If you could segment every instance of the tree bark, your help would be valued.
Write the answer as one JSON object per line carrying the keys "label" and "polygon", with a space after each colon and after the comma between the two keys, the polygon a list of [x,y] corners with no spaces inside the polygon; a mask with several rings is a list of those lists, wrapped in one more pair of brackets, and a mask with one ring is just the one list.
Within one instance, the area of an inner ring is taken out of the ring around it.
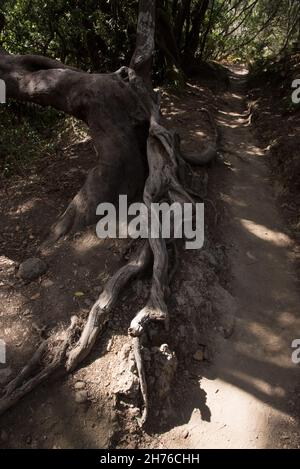
{"label": "tree bark", "polygon": [[191,63],[194,59],[196,54],[200,39],[200,33],[201,27],[204,21],[206,13],[209,7],[209,0],[202,0],[197,3],[192,14],[192,18],[191,22],[192,26],[185,45],[184,56],[184,62],[186,67],[189,67]]}
{"label": "tree bark", "polygon": [[139,10],[137,28],[137,33],[136,48],[130,63],[130,66],[151,88],[152,84],[151,79],[153,55],[155,47],[155,28],[156,0],[140,0],[139,5]]}
{"label": "tree bark", "polygon": [[84,185],[75,197],[52,231],[50,241],[54,241],[71,230],[76,230],[96,221],[96,207],[101,202],[114,202],[118,194],[127,194],[130,199],[141,193],[147,172],[146,155],[146,142],[149,126],[150,112],[138,85],[138,80],[125,68],[116,73],[108,74],[90,74],[65,66],[57,61],[43,57],[30,55],[20,56],[0,54],[0,78],[6,82],[7,97],[35,103],[44,106],[51,106],[83,120],[89,127],[96,151],[99,157],[98,165],[91,170]]}
{"label": "tree bark", "polygon": [[[50,105],[85,121],[89,127],[99,159],[98,165],[91,170],[83,187],[73,199],[65,212],[52,229],[50,240],[54,241],[71,230],[77,229],[95,221],[97,205],[101,202],[115,202],[119,194],[127,194],[130,199],[143,190],[143,200],[148,210],[152,203],[164,200],[181,203],[194,201],[181,184],[180,171],[186,165],[180,152],[178,136],[161,125],[159,98],[152,88],[151,81],[152,59],[154,48],[155,20],[155,0],[140,0],[136,48],[131,63],[131,68],[124,67],[112,74],[88,74],[64,65],[59,62],[39,56],[17,56],[6,54],[0,54],[0,78],[6,80],[8,96],[19,100],[28,101],[45,106]],[[28,377],[36,363],[36,355],[15,380],[6,387],[6,394],[0,401],[0,412],[6,410],[24,395],[54,372],[63,364],[66,371],[73,370],[89,353],[104,325],[110,318],[111,311],[123,286],[135,275],[139,274],[152,262],[152,287],[147,303],[135,316],[128,331],[132,339],[144,405],[140,424],[144,423],[147,417],[149,404],[146,379],[141,356],[139,338],[144,332],[149,321],[162,321],[168,324],[168,311],[167,300],[170,293],[169,285],[170,281],[168,247],[161,234],[161,223],[157,220],[160,230],[159,238],[149,238],[130,261],[114,274],[91,309],[87,322],[80,332],[80,337],[76,344],[69,338],[73,333],[73,325],[55,354],[54,360],[43,370],[23,383],[24,378]],[[215,132],[215,143],[198,158],[193,155],[190,160],[194,164],[206,163],[215,157],[218,132]],[[150,233],[153,213],[149,210]]]}

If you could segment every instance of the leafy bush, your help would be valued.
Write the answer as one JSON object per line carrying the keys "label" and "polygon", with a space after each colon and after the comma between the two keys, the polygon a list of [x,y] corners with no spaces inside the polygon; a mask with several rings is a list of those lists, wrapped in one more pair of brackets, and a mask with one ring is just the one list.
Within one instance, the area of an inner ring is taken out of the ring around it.
{"label": "leafy bush", "polygon": [[41,155],[49,154],[49,156],[55,152],[56,146],[54,142],[55,130],[55,126],[64,119],[63,115],[54,110],[40,108],[36,106],[23,104],[12,101],[10,103],[0,106],[0,175],[7,177],[16,172],[23,172],[28,164],[31,163]]}

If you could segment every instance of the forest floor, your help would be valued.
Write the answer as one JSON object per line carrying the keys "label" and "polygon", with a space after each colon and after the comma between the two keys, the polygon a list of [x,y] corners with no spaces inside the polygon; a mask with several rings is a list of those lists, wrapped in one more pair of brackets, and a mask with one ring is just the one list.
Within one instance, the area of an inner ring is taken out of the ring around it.
{"label": "forest floor", "polygon": [[[170,302],[171,326],[168,334],[160,326],[152,325],[144,352],[152,405],[151,418],[142,432],[137,425],[136,416],[139,396],[127,329],[131,319],[146,299],[149,289],[149,277],[135,281],[123,294],[110,322],[86,362],[68,377],[59,377],[38,388],[0,418],[0,447],[65,448],[97,447],[232,448],[300,447],[299,369],[291,360],[293,339],[299,338],[300,312],[299,283],[294,269],[297,258],[297,251],[278,209],[263,151],[250,128],[246,100],[245,70],[237,67],[232,73],[230,89],[225,92],[217,88],[212,91],[204,84],[192,81],[181,93],[163,92],[165,122],[181,134],[184,148],[196,151],[212,132],[207,117],[201,110],[205,106],[216,118],[222,134],[222,151],[219,159],[209,170],[209,193],[205,195],[206,237],[204,248],[198,251],[180,251],[180,265],[173,282]],[[37,281],[26,283],[16,277],[18,264],[33,255],[50,225],[80,186],[96,157],[89,142],[66,144],[51,162],[45,157],[40,159],[27,175],[12,176],[0,188],[1,211],[0,304],[1,337],[7,344],[7,365],[0,365],[0,386],[15,374],[30,356],[43,336],[67,326],[73,313],[85,318],[106,279],[124,262],[122,255],[127,240],[100,241],[96,236],[94,227],[63,240],[42,254],[48,265],[48,271]],[[196,175],[205,186],[206,170],[197,169]]]}

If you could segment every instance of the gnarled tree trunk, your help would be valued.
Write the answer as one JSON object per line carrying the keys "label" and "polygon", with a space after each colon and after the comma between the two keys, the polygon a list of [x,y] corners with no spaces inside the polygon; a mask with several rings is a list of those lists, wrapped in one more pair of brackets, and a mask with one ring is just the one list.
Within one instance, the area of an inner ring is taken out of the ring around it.
{"label": "gnarled tree trunk", "polygon": [[83,187],[75,197],[52,230],[51,237],[52,242],[71,230],[77,230],[96,221],[96,207],[101,202],[113,202],[119,193],[126,194],[131,198],[142,192],[147,171],[146,162],[146,141],[149,128],[150,112],[137,84],[137,78],[131,70],[124,68],[113,74],[90,74],[67,67],[56,61],[38,56],[18,56],[4,54],[0,56],[0,76],[6,83],[8,97],[39,104],[43,106],[51,106],[83,120],[89,126],[95,149],[99,158],[97,166],[91,170]]}
{"label": "gnarled tree trunk", "polygon": [[[187,165],[180,151],[178,135],[164,128],[160,123],[159,96],[153,92],[151,84],[152,57],[154,50],[155,18],[155,0],[140,0],[137,33],[137,45],[129,68],[123,67],[113,74],[89,74],[40,56],[15,56],[3,52],[0,56],[0,78],[6,80],[8,97],[56,108],[85,121],[89,127],[99,159],[98,165],[91,170],[84,185],[71,202],[50,233],[50,241],[55,240],[69,231],[80,228],[95,221],[97,205],[101,202],[115,202],[120,194],[127,194],[130,200],[140,192],[147,207],[154,201],[167,200],[181,203],[193,201],[181,184],[180,175]],[[169,291],[168,253],[166,240],[161,237],[154,239],[150,238],[139,247],[131,260],[108,281],[98,299],[91,309],[87,322],[80,332],[80,338],[73,346],[75,329],[78,335],[78,324],[74,319],[61,344],[56,345],[57,351],[51,363],[33,375],[38,362],[43,355],[51,338],[38,351],[15,379],[7,386],[5,395],[0,399],[0,413],[5,411],[62,365],[68,371],[74,369],[89,353],[104,325],[110,318],[110,314],[124,285],[148,266],[152,265],[152,288],[146,305],[136,315],[129,328],[129,333],[133,338],[133,346],[144,404],[141,423],[145,422],[148,412],[148,400],[146,380],[141,357],[139,340],[149,321],[158,320],[168,322],[167,302]],[[205,150],[203,154],[186,157],[192,164],[205,164],[216,156],[217,131],[214,143]]]}

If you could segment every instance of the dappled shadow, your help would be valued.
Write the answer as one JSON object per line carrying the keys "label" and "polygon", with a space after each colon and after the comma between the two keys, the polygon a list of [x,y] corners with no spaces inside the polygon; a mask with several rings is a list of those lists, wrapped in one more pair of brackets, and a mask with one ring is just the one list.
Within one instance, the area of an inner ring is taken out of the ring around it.
{"label": "dappled shadow", "polygon": [[190,373],[185,373],[184,370],[178,371],[176,375],[176,379],[172,385],[173,389],[169,397],[163,405],[159,412],[155,411],[156,403],[154,399],[152,412],[145,427],[145,431],[150,435],[154,435],[158,433],[164,433],[174,428],[188,423],[192,415],[198,413],[202,421],[207,422],[211,422],[211,410],[207,402],[207,392],[202,388],[201,383],[202,376],[201,375],[202,370],[200,366],[190,363],[188,368]]}
{"label": "dappled shadow", "polygon": [[[241,96],[245,82],[235,75],[233,82],[234,92],[229,113],[224,108],[219,122],[223,130],[225,156],[231,164],[231,177],[221,188],[224,207],[226,214],[219,227],[220,233],[224,233],[223,238],[227,244],[233,272],[232,291],[238,301],[235,331],[231,339],[220,345],[221,354],[216,360],[217,381],[230,384],[234,396],[235,390],[242,390],[245,394],[240,399],[244,406],[249,404],[247,411],[255,428],[255,421],[258,427],[265,427],[256,444],[260,447],[268,447],[267,436],[268,414],[275,422],[291,416],[299,422],[300,415],[296,413],[294,404],[296,397],[295,390],[299,381],[299,369],[291,360],[292,351],[291,344],[300,330],[300,303],[298,291],[298,281],[294,269],[293,242],[284,224],[276,207],[268,170],[263,161],[264,152],[256,145],[252,136],[245,127],[245,117]],[[284,422],[286,431],[290,432],[288,423]],[[236,391],[238,404],[240,394]],[[231,405],[229,398],[225,405]],[[234,427],[234,418],[231,423]]]}
{"label": "dappled shadow", "polygon": [[[165,445],[174,439],[174,447],[247,447],[256,448],[285,447],[294,448],[299,446],[300,437],[299,378],[299,367],[292,362],[292,340],[299,336],[300,320],[299,282],[294,271],[294,244],[276,206],[268,170],[264,163],[264,151],[258,147],[248,128],[248,114],[243,103],[245,80],[236,74],[233,78],[233,93],[225,94],[218,120],[223,138],[222,156],[216,169],[215,189],[219,190],[223,208],[218,227],[218,243],[223,244],[232,265],[232,278],[230,289],[237,302],[236,311],[226,310],[226,303],[221,313],[234,315],[235,323],[232,335],[226,338],[216,330],[211,332],[216,345],[214,357],[210,366],[201,366],[199,371],[200,383],[195,384],[199,393],[194,401],[191,397],[194,393],[191,384],[183,379],[181,383],[183,391],[177,402],[178,418],[164,428],[171,431],[162,438]],[[201,413],[195,415],[193,407],[200,408],[200,400],[208,407],[211,414],[210,421],[206,422]],[[176,430],[177,425],[183,425],[188,431],[188,439]]]}
{"label": "dappled shadow", "polygon": [[[224,418],[230,432],[228,417],[234,422],[239,409],[217,392],[220,383],[230,384],[233,395],[236,389],[266,405],[270,412],[278,411],[287,416],[295,416],[295,408],[288,403],[293,397],[299,369],[291,363],[291,339],[299,328],[299,304],[295,289],[291,287],[295,279],[287,258],[290,241],[274,211],[269,210],[274,204],[269,185],[258,191],[260,183],[268,180],[268,173],[258,173],[253,161],[264,156],[253,142],[244,139],[248,115],[240,109],[242,98],[237,89],[230,99],[230,113],[224,108],[219,120],[228,148],[233,150],[229,159],[232,165],[232,183],[237,184],[235,177],[244,180],[238,186],[238,194],[224,186],[223,203],[228,216],[220,221],[219,230],[228,238],[220,237],[233,261],[236,277],[233,281],[233,290],[239,301],[233,335],[225,339],[217,327],[210,324],[212,337],[217,345],[213,361],[200,364],[183,361],[189,374],[184,373],[181,362],[164,412],[156,414],[155,403],[146,430],[150,435],[161,434],[191,421],[194,415],[199,415],[200,424],[215,431],[217,414],[221,407],[231,406]],[[39,332],[34,329],[33,322],[40,328],[46,325],[49,331],[59,325],[65,328],[73,314],[87,314],[106,280],[124,261],[120,255],[126,241],[99,241],[92,228],[61,241],[43,254],[50,268],[42,279],[27,285],[6,285],[7,309],[2,317],[3,329],[7,329],[9,361],[18,369],[31,354],[39,339]],[[80,405],[74,402],[74,392],[72,376],[61,385],[56,382],[39,388],[0,420],[9,431],[11,440],[3,446],[72,447],[100,447],[110,445],[109,431],[114,432],[113,409],[103,410],[109,400],[99,381],[107,380],[107,393],[111,395],[110,380],[112,369],[107,348],[113,336],[119,340],[113,353],[117,353],[126,339],[127,329],[131,319],[147,296],[132,296],[132,289],[127,289],[121,299],[110,326],[103,332],[90,356],[76,372],[74,380],[85,377],[93,403]],[[18,262],[34,253],[47,228],[81,185],[84,174],[74,180],[75,171],[70,173],[70,187],[65,191],[62,177],[57,181],[54,173],[53,188],[58,186],[58,192],[50,190],[51,198],[42,179],[34,181],[34,193],[25,198],[23,192],[11,201],[11,205],[4,215],[3,222],[16,236],[5,235],[4,254]],[[209,102],[195,82],[189,89],[191,94],[184,100],[170,93],[165,99],[165,108],[172,125],[177,122],[186,150],[199,150],[212,131],[200,108]],[[178,323],[185,325],[188,321],[187,310],[180,317],[174,307],[172,319],[177,321],[171,328],[170,346],[177,333]],[[17,226],[23,224],[26,228],[24,248],[20,249]],[[251,414],[249,418],[266,423],[255,407],[253,413],[250,406],[242,411]],[[9,306],[9,295],[16,297],[20,295],[19,303]],[[261,446],[268,446],[266,430],[260,442]],[[30,440],[28,433],[36,435],[36,428],[41,435]],[[267,201],[268,209],[256,210]],[[232,231],[226,233],[229,217]],[[280,273],[275,283],[273,274],[276,270]],[[240,87],[241,78],[234,77]],[[45,206],[48,202],[49,208],[45,216]],[[35,193],[41,185],[41,194]],[[91,159],[85,163],[90,168]],[[23,188],[30,190],[30,183]],[[246,398],[241,404],[249,404]],[[249,199],[249,192],[255,195]]]}

